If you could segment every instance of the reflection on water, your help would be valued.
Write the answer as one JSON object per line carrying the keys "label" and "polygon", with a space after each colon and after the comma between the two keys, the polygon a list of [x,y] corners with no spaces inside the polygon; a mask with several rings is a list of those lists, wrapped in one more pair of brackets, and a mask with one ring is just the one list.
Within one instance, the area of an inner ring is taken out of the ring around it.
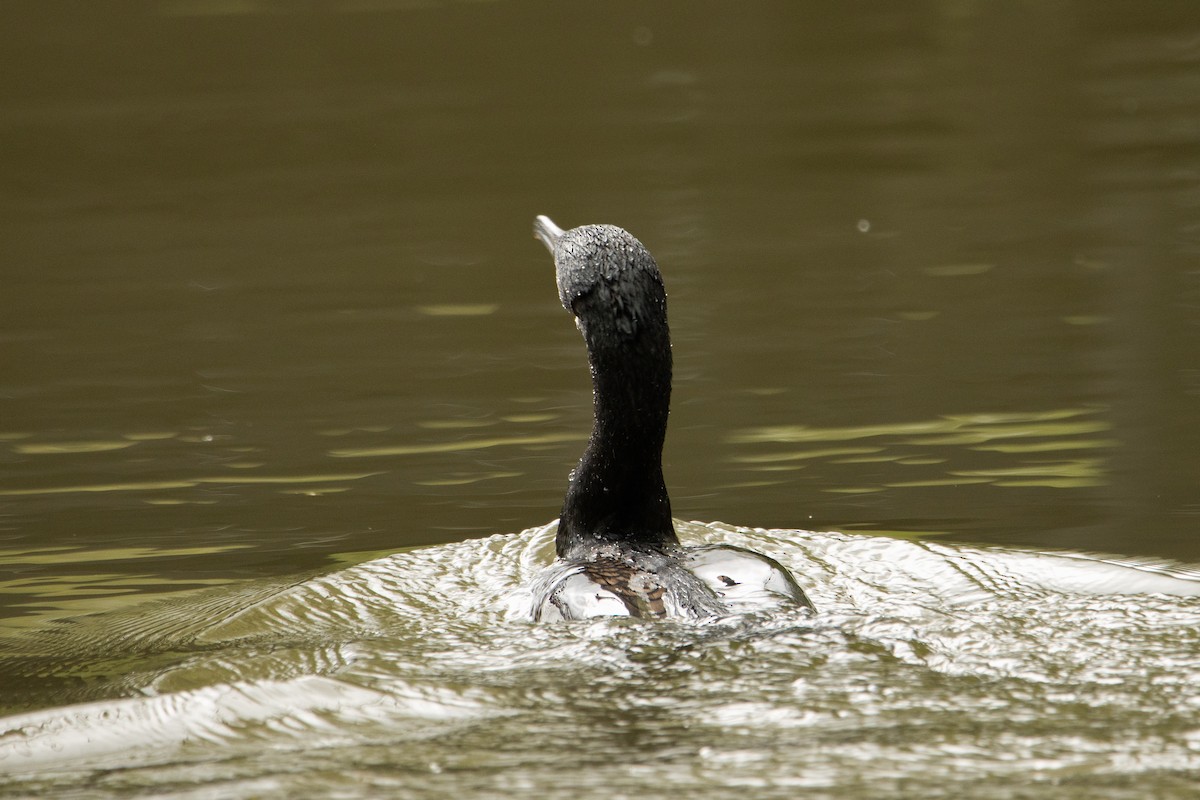
{"label": "reflection on water", "polygon": [[664,781],[681,791],[852,786],[857,781],[953,796],[985,780],[996,797],[1018,785],[1056,796],[1136,782],[1144,796],[1168,797],[1200,768],[1193,719],[1200,702],[1194,675],[1200,636],[1200,573],[1178,567],[798,531],[757,531],[681,522],[684,541],[744,546],[779,559],[796,574],[821,611],[817,616],[785,610],[700,623],[605,620],[553,625],[530,625],[529,583],[552,553],[554,526],[394,555],[307,580],[210,591],[128,611],[71,620],[9,640],[2,662],[8,684],[31,688],[14,704],[42,705],[36,676],[48,661],[56,662],[55,697],[80,704],[0,718],[3,787],[50,795],[81,780],[102,795],[196,784],[232,798],[325,790],[363,797],[390,788],[412,797],[438,790],[483,797],[516,790],[559,796],[566,764],[571,766],[571,792],[632,791]]}
{"label": "reflection on water", "polygon": [[[912,488],[989,483],[998,487],[1080,488],[1106,485],[1103,457],[1062,457],[1074,450],[1107,450],[1119,445],[1115,440],[1090,438],[1111,430],[1110,422],[1077,418],[1098,413],[1095,408],[1032,413],[955,415],[928,422],[817,430],[808,426],[774,426],[735,432],[727,438],[732,444],[767,445],[770,451],[733,457],[749,470],[777,472],[813,467],[811,462],[820,462],[828,480],[842,471],[831,465],[848,464],[861,481],[865,464],[925,467],[925,473],[936,471],[937,476],[886,480],[875,486],[828,486],[822,491],[859,494],[893,488]],[[959,460],[965,455],[994,452],[1001,460],[988,467],[957,468],[954,461]],[[869,447],[811,447],[807,444],[866,440],[881,444]],[[805,449],[781,449],[775,445],[806,444]],[[912,475],[913,470],[897,470],[895,477]],[[870,474],[879,475],[878,467]]]}
{"label": "reflection on water", "polygon": [[285,476],[271,476],[242,474],[225,476],[204,476],[181,481],[169,482],[113,484],[49,487],[18,490],[5,490],[0,494],[12,496],[98,492],[147,491],[166,489],[190,488],[199,484],[303,484],[358,480],[379,473],[362,473],[358,474]]}

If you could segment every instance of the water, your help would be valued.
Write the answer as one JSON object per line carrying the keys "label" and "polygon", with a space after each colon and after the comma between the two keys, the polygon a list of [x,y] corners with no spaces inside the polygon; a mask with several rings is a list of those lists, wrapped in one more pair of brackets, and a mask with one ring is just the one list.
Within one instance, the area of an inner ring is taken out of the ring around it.
{"label": "water", "polygon": [[555,797],[633,794],[661,784],[689,794],[751,789],[770,797],[807,789],[871,796],[888,789],[940,797],[1003,796],[1015,787],[1122,792],[1122,787],[1160,797],[1194,791],[1200,756],[1197,728],[1200,572],[1015,551],[989,550],[828,533],[772,532],[684,523],[681,534],[690,541],[748,546],[794,565],[821,614],[798,611],[733,616],[710,624],[603,620],[578,624],[534,625],[529,621],[529,583],[552,553],[554,526],[394,555],[307,580],[207,593],[138,610],[64,623],[22,638],[22,663],[34,669],[56,662],[54,697],[80,703],[9,717],[0,755],[10,785],[47,797],[84,785],[89,794],[123,796],[150,788],[174,796],[250,797],[329,794],[347,796],[535,793]]}
{"label": "water", "polygon": [[[310,795],[581,793],[635,794],[670,786],[696,793],[1006,796],[1034,785],[1040,796],[1193,796],[1197,777],[1195,597],[1200,464],[1200,147],[1200,14],[1190,3],[1126,4],[605,4],[603,14],[543,2],[282,4],[165,0],[92,4],[9,3],[0,77],[0,280],[0,700],[4,788],[13,794]],[[556,298],[549,259],[529,230],[539,212],[565,225],[607,221],[631,229],[657,256],[668,287],[677,376],[665,466],[676,516],[777,529],[685,528],[694,539],[753,545],[789,564],[821,611],[814,619],[768,614],[705,626],[598,624],[536,627],[520,622],[520,587],[548,557],[547,532],[590,421],[584,349]]]}

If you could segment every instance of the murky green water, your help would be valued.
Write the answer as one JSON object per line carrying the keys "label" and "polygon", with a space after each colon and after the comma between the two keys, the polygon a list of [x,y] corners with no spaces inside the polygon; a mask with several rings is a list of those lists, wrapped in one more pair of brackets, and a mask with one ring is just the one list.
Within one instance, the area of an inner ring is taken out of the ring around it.
{"label": "murky green water", "polygon": [[[642,793],[676,787],[691,794],[1006,797],[1033,785],[1039,796],[1192,797],[1199,772],[1195,575],[1181,564],[1200,561],[1200,14],[1194,3],[878,4],[240,2],[8,3],[0,73],[0,353],[0,708],[0,769],[11,793],[236,796]],[[550,263],[529,229],[538,212],[567,225],[606,221],[629,228],[657,255],[669,289],[677,375],[665,467],[677,517],[780,529],[689,528],[694,537],[753,544],[787,561],[823,611],[813,620],[778,615],[700,626],[596,624],[538,629],[519,622],[521,582],[547,557],[544,538],[589,425],[589,388],[582,343],[556,299]],[[1045,554],[1056,550],[1114,554],[1140,567]]]}
{"label": "murky green water", "polygon": [[10,638],[9,680],[41,679],[22,703],[66,705],[10,716],[0,746],[5,785],[42,796],[154,793],[186,797],[381,796],[632,796],[654,790],[691,795],[858,796],[1008,797],[1018,790],[1041,796],[1185,797],[1194,793],[1200,760],[1198,673],[1200,572],[1010,550],[991,550],[830,533],[764,532],[688,524],[680,532],[687,541],[747,545],[795,568],[820,611],[740,615],[709,624],[604,620],[575,624],[531,624],[528,584],[553,554],[553,527],[411,551],[309,579],[225,588],[120,613],[82,618]]}

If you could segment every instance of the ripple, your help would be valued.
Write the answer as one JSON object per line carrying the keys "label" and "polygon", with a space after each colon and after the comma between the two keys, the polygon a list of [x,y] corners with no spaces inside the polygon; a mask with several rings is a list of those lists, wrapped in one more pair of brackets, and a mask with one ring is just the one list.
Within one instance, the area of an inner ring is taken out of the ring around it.
{"label": "ripple", "polygon": [[838,786],[857,774],[901,782],[981,780],[995,786],[1068,779],[1082,770],[1129,781],[1152,772],[1169,777],[1200,768],[1192,720],[1200,708],[1200,570],[1176,563],[938,544],[896,538],[679,522],[679,535],[688,544],[722,544],[758,550],[788,566],[821,611],[812,616],[777,608],[701,623],[600,619],[564,624],[530,624],[529,582],[553,557],[555,526],[393,554],[291,581],[223,587],[128,610],[71,620],[5,640],[0,675],[9,686],[31,672],[53,672],[63,690],[45,707],[0,719],[0,784],[51,794],[86,775],[120,791],[217,780],[261,788],[265,779],[310,791],[323,774],[360,774],[379,792],[402,775],[431,791],[552,791],[569,768],[578,792],[623,792],[660,780],[684,790]]}

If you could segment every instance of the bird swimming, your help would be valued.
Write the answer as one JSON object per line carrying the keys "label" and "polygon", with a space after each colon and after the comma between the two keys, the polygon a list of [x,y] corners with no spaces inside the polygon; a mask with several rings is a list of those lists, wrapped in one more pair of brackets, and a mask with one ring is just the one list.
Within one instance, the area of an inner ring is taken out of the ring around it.
{"label": "bird swimming", "polygon": [[537,216],[533,232],[553,255],[560,302],[574,317],[586,344],[593,383],[593,429],[578,465],[571,473],[556,533],[557,562],[534,582],[534,620],[573,619],[607,616],[707,618],[730,613],[729,602],[782,599],[812,609],[812,604],[786,569],[771,558],[743,548],[718,545],[684,548],[676,535],[661,464],[671,393],[672,357],[663,280],[655,260],[639,240],[618,226],[586,225],[564,231],[546,216]]}

